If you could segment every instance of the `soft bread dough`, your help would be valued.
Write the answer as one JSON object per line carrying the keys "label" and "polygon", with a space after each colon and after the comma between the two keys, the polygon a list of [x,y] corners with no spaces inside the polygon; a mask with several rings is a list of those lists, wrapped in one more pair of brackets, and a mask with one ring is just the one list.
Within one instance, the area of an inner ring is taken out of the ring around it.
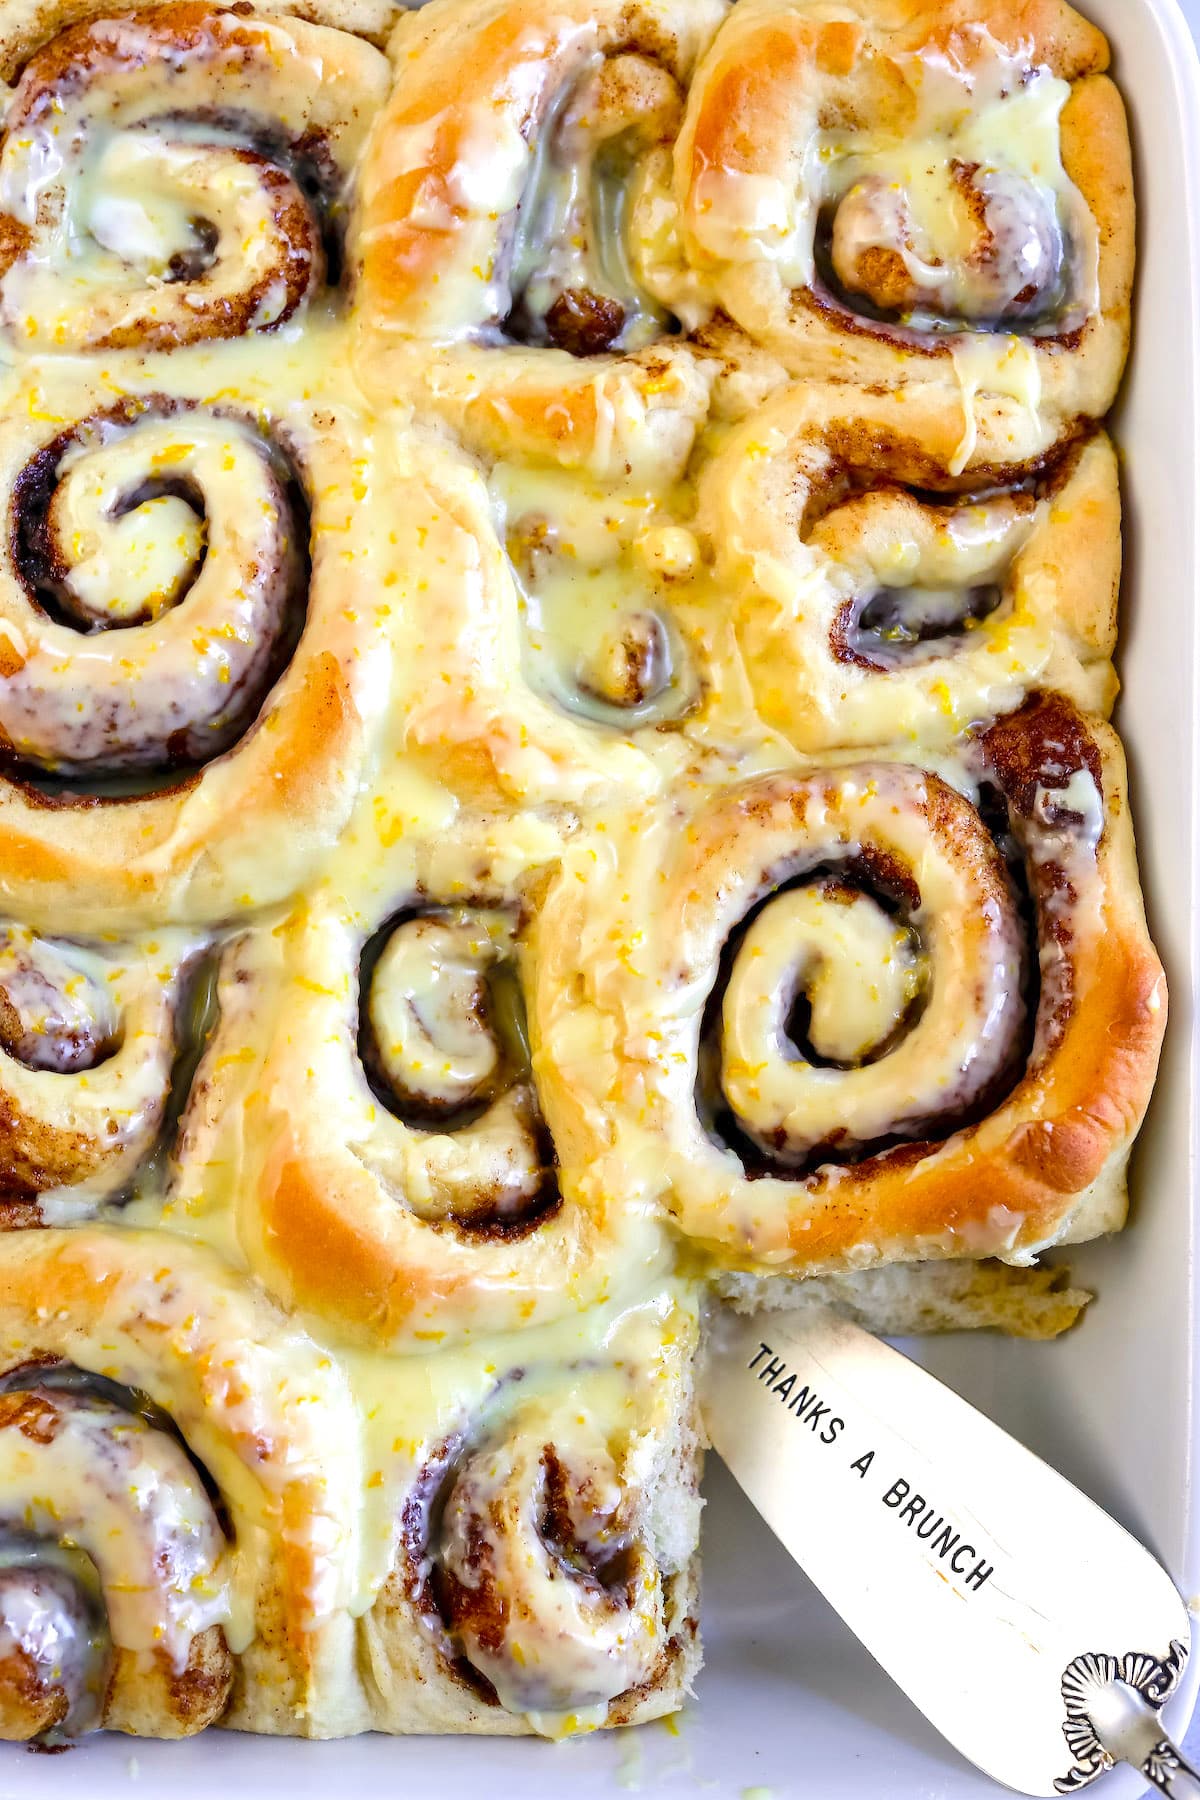
{"label": "soft bread dough", "polygon": [[0,1737],[235,1729],[323,1738],[365,1731],[565,1734],[659,1717],[682,1706],[699,1664],[697,1359],[705,1304],[836,1306],[877,1332],[992,1327],[1035,1338],[1067,1330],[1088,1298],[1039,1253],[1116,1228],[1165,1020],[1164,979],[1143,922],[1121,748],[1109,724],[1121,534],[1115,453],[1100,425],[1125,359],[1133,236],[1126,128],[1101,35],[1059,0],[594,0],[439,0],[399,15],[381,0],[251,4],[0,0],[0,72],[11,87],[0,169],[0,1245]]}

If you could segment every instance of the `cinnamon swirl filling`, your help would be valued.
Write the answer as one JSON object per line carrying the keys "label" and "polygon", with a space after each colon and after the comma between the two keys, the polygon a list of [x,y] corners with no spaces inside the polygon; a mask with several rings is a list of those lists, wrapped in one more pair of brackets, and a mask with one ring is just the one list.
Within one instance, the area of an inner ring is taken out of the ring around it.
{"label": "cinnamon swirl filling", "polygon": [[[455,1436],[434,1447],[407,1496],[400,1523],[402,1555],[396,1571],[407,1601],[436,1652],[438,1669],[491,1705],[528,1718],[536,1729],[554,1737],[587,1723],[622,1722],[612,1705],[638,1693],[680,1654],[693,1626],[687,1618],[689,1575],[678,1551],[693,1541],[697,1496],[687,1399],[675,1388],[667,1360],[643,1369],[589,1365],[585,1387],[547,1387],[544,1369],[517,1370],[498,1386],[491,1425]],[[652,1372],[671,1398],[655,1387],[635,1400],[636,1374]],[[674,1525],[658,1517],[654,1509],[668,1492],[676,1509]],[[611,1420],[628,1418],[631,1404],[638,1406],[639,1428],[632,1434]]]}
{"label": "cinnamon swirl filling", "polygon": [[46,939],[17,924],[0,925],[0,1208],[6,1226],[94,1212],[101,1203],[120,1198],[157,1144],[170,1106],[180,1004],[199,946],[173,933],[152,944],[131,944],[120,958],[113,951]]}
{"label": "cinnamon swirl filling", "polygon": [[[896,1142],[944,1136],[990,1104],[1020,1054],[1025,1013],[1025,955],[1018,899],[1001,854],[969,802],[937,777],[888,764],[859,764],[838,775],[823,774],[784,782],[763,811],[766,855],[758,871],[744,871],[750,893],[760,895],[727,939],[702,1041],[697,1103],[715,1131],[748,1146],[749,1168],[810,1169],[826,1161],[854,1161]],[[783,821],[790,812],[793,823],[784,850]],[[920,821],[913,838],[899,820]]]}
{"label": "cinnamon swirl filling", "polygon": [[452,1114],[487,1098],[500,1072],[503,1053],[496,1034],[486,972],[494,947],[486,934],[473,930],[468,922],[415,917],[394,929],[374,969],[368,1013],[372,1039],[367,1054],[378,1079],[382,1079],[400,1105],[436,1116]]}
{"label": "cinnamon swirl filling", "polygon": [[1047,186],[995,161],[982,163],[951,155],[943,166],[929,168],[923,185],[911,186],[872,172],[854,179],[818,224],[816,255],[832,291],[871,317],[925,322],[928,327],[1030,329],[1061,313],[1069,272],[1068,253],[1056,198]]}
{"label": "cinnamon swirl filling", "polygon": [[996,612],[1004,600],[1003,588],[997,581],[943,586],[926,585],[882,586],[843,604],[830,635],[830,649],[835,659],[878,671],[901,667],[920,658],[935,658],[953,651],[954,643]]}
{"label": "cinnamon swirl filling", "polygon": [[[505,913],[459,910],[407,916],[386,925],[364,951],[359,984],[363,997],[358,1050],[372,1088],[385,1107],[421,1136],[428,1153],[424,1182],[415,1187],[416,1159],[406,1139],[396,1147],[408,1170],[407,1198],[425,1216],[483,1232],[530,1229],[557,1199],[550,1149],[531,1076],[523,1004],[514,966],[513,922]],[[369,1151],[372,1164],[384,1173],[394,1161],[382,1136]]]}
{"label": "cinnamon swirl filling", "polygon": [[508,251],[509,310],[502,329],[512,340],[532,346],[552,346],[583,358],[611,350],[637,350],[677,326],[641,286],[631,262],[631,211],[643,162],[658,146],[674,140],[682,114],[682,96],[670,72],[646,56],[628,52],[608,57],[594,56],[585,70],[551,96],[537,137],[533,167],[517,210]]}
{"label": "cinnamon swirl filling", "polygon": [[[993,660],[1005,654],[1003,630],[1022,609],[1016,591],[1020,586],[1020,558],[1046,511],[1033,484],[1016,485],[1006,490],[940,502],[932,495],[917,495],[886,486],[852,493],[814,526],[807,540],[818,556],[829,555],[831,586],[841,589],[852,584],[857,591],[839,602],[828,632],[828,650],[834,661],[878,673],[901,673],[937,662],[953,663],[973,647],[972,638],[988,620],[992,622]],[[1040,490],[1047,497],[1062,484],[1054,479]]]}
{"label": "cinnamon swirl filling", "polygon": [[279,448],[247,416],[153,398],[126,401],[65,431],[29,460],[12,488],[8,526],[15,583],[0,603],[0,729],[9,763],[76,781],[197,768],[241,738],[299,637],[308,583],[309,516],[300,483]]}
{"label": "cinnamon swirl filling", "polygon": [[60,1742],[102,1725],[177,1737],[202,1729],[225,1709],[234,1669],[221,1625],[229,1615],[227,1543],[204,1481],[164,1414],[81,1370],[34,1365],[13,1371],[0,1382],[0,1448],[5,1526],[0,1534],[0,1737]]}
{"label": "cinnamon swirl filling", "polygon": [[276,329],[340,276],[342,219],[349,180],[371,107],[384,97],[386,66],[378,53],[351,36],[294,20],[266,20],[183,0],[175,4],[75,24],[37,52],[25,67],[11,103],[0,160],[0,312],[12,336],[37,347],[170,349],[182,344]]}
{"label": "cinnamon swirl filling", "polygon": [[[629,733],[641,727],[678,725],[699,707],[703,687],[695,651],[682,630],[676,604],[700,564],[700,548],[688,527],[670,521],[670,511],[650,496],[594,495],[586,490],[560,491],[548,476],[496,469],[492,489],[506,518],[506,547],[520,591],[524,662],[531,687],[560,709],[590,723]],[[546,506],[522,508],[540,497]]]}
{"label": "cinnamon swirl filling", "polygon": [[119,1046],[121,1034],[112,992],[79,955],[10,926],[0,931],[0,1049],[28,1069],[73,1074],[102,1064]]}
{"label": "cinnamon swirl filling", "polygon": [[926,311],[949,324],[1013,324],[1017,319],[1039,319],[1053,308],[1064,271],[1065,251],[1057,208],[1048,191],[1006,169],[952,157],[946,173],[943,215],[960,210],[957,253],[941,250],[934,235],[934,219],[918,221],[903,189],[879,175],[864,176],[852,184],[837,206],[829,232],[829,264],[844,293],[851,293],[884,316],[909,317]]}
{"label": "cinnamon swirl filling", "polygon": [[603,1705],[648,1678],[662,1650],[663,1578],[646,1544],[636,1533],[617,1462],[599,1430],[576,1420],[572,1427],[537,1402],[519,1412],[498,1437],[471,1450],[456,1469],[442,1510],[436,1588],[451,1640],[509,1711],[554,1714]]}

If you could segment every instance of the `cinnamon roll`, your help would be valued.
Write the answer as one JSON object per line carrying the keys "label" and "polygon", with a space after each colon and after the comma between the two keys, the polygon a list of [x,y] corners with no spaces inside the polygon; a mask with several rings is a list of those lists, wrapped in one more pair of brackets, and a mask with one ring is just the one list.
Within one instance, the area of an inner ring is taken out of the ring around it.
{"label": "cinnamon roll", "polygon": [[512,1732],[533,1729],[555,1736],[583,1728],[651,1718],[678,1705],[696,1664],[695,1549],[698,1526],[698,1429],[691,1375],[696,1344],[695,1309],[680,1295],[667,1293],[620,1315],[587,1359],[548,1363],[534,1355],[500,1375],[439,1441],[421,1440],[403,1495],[395,1565],[362,1626],[365,1652],[383,1697],[386,1728]]}
{"label": "cinnamon roll", "polygon": [[[685,1231],[730,1266],[816,1272],[957,1255],[1027,1261],[1041,1248],[1113,1228],[1124,1217],[1124,1166],[1153,1081],[1166,1012],[1162,971],[1144,930],[1119,746],[1111,732],[1059,697],[1035,695],[1016,712],[971,732],[958,765],[872,759],[765,777],[627,829],[623,856],[605,861],[571,858],[539,917],[540,981],[533,1015],[544,1103],[570,1195],[617,1191],[661,1200]],[[608,929],[587,931],[588,881]],[[612,1126],[598,1130],[605,1096],[615,1107]],[[637,943],[636,954],[615,957],[612,944]]]}
{"label": "cinnamon roll", "polygon": [[417,565],[441,570],[448,579],[427,582],[414,607],[418,651],[404,701],[403,743],[406,754],[473,805],[581,806],[622,795],[636,801],[702,759],[709,739],[731,742],[730,723],[743,719],[730,695],[720,633],[728,632],[689,513],[686,488],[664,490],[655,482],[598,483],[576,474],[497,463],[485,475],[442,446],[429,442],[420,461],[428,500],[409,525]]}
{"label": "cinnamon roll", "polygon": [[17,1384],[0,1394],[0,1481],[5,1527],[0,1536],[0,1738],[68,1738],[98,1726],[163,1737],[189,1735],[218,1718],[228,1703],[233,1666],[221,1625],[228,1616],[228,1546],[201,1477],[175,1438],[113,1401],[40,1380],[37,1366],[14,1374]]}
{"label": "cinnamon roll", "polygon": [[845,389],[806,386],[777,400],[732,434],[701,476],[701,537],[712,547],[717,585],[729,598],[759,713],[802,751],[915,739],[929,746],[953,738],[977,720],[1013,709],[1032,688],[1054,688],[1091,712],[1108,712],[1117,687],[1112,668],[1120,562],[1120,505],[1115,454],[1103,433],[1083,438],[1034,476],[1015,470],[968,471],[975,492],[954,493],[959,483],[938,465],[935,423],[919,394],[847,398]]}
{"label": "cinnamon roll", "polygon": [[7,106],[0,156],[0,316],[10,338],[26,349],[161,349],[276,329],[340,279],[347,192],[369,122],[387,94],[387,63],[377,51],[349,33],[283,16],[258,16],[248,7],[221,8],[195,0],[175,0],[99,18],[77,16],[26,61]]}
{"label": "cinnamon roll", "polygon": [[13,0],[0,27],[0,1027],[0,1735],[52,1748],[93,1727],[175,1737],[209,1725],[322,1738],[365,1731],[569,1735],[678,1709],[697,1669],[698,1424],[693,1385],[704,1302],[838,1306],[879,1331],[993,1327],[1036,1338],[1066,1330],[1090,1298],[1038,1254],[1116,1226],[1166,1015],[1162,974],[1142,916],[1120,748],[1109,726],[1121,533],[1115,454],[1100,424],[1126,355],[1132,247],[1128,141],[1102,38],[1061,0],[736,0],[235,0],[149,0],[106,14],[91,0]]}
{"label": "cinnamon roll", "polygon": [[364,382],[383,398],[402,393],[449,419],[476,448],[586,468],[598,476],[682,467],[707,407],[712,370],[671,337],[671,322],[637,277],[629,223],[645,164],[677,132],[690,71],[723,14],[723,0],[681,6],[665,0],[544,5],[544,0],[437,0],[400,21],[389,46],[396,81],[375,126],[363,169],[361,208],[354,240]]}
{"label": "cinnamon roll", "polygon": [[[173,1210],[188,1218],[232,1204],[241,1246],[259,1275],[285,1304],[319,1317],[324,1331],[357,1343],[405,1350],[534,1325],[593,1303],[617,1283],[632,1284],[663,1267],[667,1246],[648,1211],[608,1194],[583,1208],[564,1199],[531,1065],[514,912],[503,906],[437,905],[417,895],[380,918],[365,920],[334,893],[317,894],[274,933],[239,939],[228,953],[219,986],[220,1021],[198,1075],[184,1136]],[[232,1162],[227,1120],[243,1117]]]}
{"label": "cinnamon roll", "polygon": [[120,1197],[157,1143],[170,1093],[177,1038],[176,1018],[197,946],[173,932],[161,943],[131,945],[121,958],[93,947],[44,939],[23,927],[0,925],[0,1227],[65,1221],[93,1213],[103,1202]]}
{"label": "cinnamon roll", "polygon": [[32,376],[0,418],[0,490],[6,498],[7,528],[0,556],[0,895],[19,916],[50,929],[91,932],[163,922],[217,919],[285,896],[343,827],[387,712],[386,671],[403,630],[389,606],[355,607],[362,580],[397,583],[393,546],[362,510],[365,497],[398,479],[378,446],[387,434],[365,432],[351,412],[290,398],[282,378],[273,412],[141,393],[112,400],[99,380],[80,405],[80,383]]}
{"label": "cinnamon roll", "polygon": [[853,380],[866,386],[935,383],[960,397],[965,436],[993,434],[996,420],[1028,408],[1052,442],[1111,405],[1127,349],[1133,250],[1133,212],[1129,143],[1122,101],[1106,73],[1109,51],[1103,35],[1060,0],[1030,6],[917,4],[885,9],[864,0],[819,7],[808,0],[740,0],[697,70],[661,203],[678,251],[649,280],[661,303],[687,309],[699,275],[706,296],[796,376]]}
{"label": "cinnamon roll", "polygon": [[[296,1732],[362,1728],[366,1710],[351,1673],[353,1626],[348,1609],[358,1586],[361,1456],[353,1400],[344,1372],[214,1254],[161,1233],[86,1227],[9,1235],[0,1242],[0,1364],[12,1393],[0,1396],[0,1513],[17,1528],[0,1553],[0,1720],[13,1736],[103,1723],[144,1735],[177,1735],[220,1715],[229,1724]],[[84,1375],[63,1384],[62,1363]]]}

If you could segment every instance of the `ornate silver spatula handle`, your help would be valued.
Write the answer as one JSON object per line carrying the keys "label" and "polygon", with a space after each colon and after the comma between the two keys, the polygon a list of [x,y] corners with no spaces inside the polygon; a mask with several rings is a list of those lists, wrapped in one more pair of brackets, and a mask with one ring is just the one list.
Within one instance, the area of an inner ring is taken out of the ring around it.
{"label": "ornate silver spatula handle", "polygon": [[1169,1739],[1160,1738],[1139,1766],[1141,1772],[1152,1784],[1174,1800],[1200,1800],[1200,1776]]}
{"label": "ornate silver spatula handle", "polygon": [[1187,1656],[1185,1645],[1176,1639],[1164,1660],[1142,1653],[1128,1653],[1121,1658],[1092,1652],[1076,1658],[1063,1674],[1062,1693],[1067,1716],[1062,1730],[1075,1760],[1071,1772],[1054,1784],[1061,1794],[1074,1794],[1117,1761],[1128,1762],[1170,1800],[1200,1800],[1200,1777],[1162,1730],[1160,1708],[1176,1687]]}
{"label": "ornate silver spatula handle", "polygon": [[822,1311],[725,1318],[716,1323],[703,1407],[712,1442],[767,1524],[881,1664],[949,1741],[986,1773],[1020,1793],[1048,1798],[1079,1793],[1122,1761],[1173,1800],[1200,1800],[1200,1780],[1167,1736],[1159,1714],[1178,1686],[1187,1660],[1191,1624],[1179,1592],[1158,1561],[1095,1504],[924,1370],[846,1321]]}

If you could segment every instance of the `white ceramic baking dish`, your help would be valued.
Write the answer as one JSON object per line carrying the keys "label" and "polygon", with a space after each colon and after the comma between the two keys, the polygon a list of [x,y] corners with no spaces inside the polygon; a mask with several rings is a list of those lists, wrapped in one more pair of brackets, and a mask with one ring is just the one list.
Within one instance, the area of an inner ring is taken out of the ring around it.
{"label": "white ceramic baking dish", "polygon": [[[1111,39],[1133,129],[1137,162],[1140,266],[1134,355],[1114,427],[1124,454],[1126,561],[1122,621],[1120,725],[1129,751],[1143,872],[1155,935],[1170,975],[1172,1012],[1163,1072],[1135,1165],[1135,1217],[1127,1234],[1071,1259],[1099,1296],[1079,1328],[1058,1344],[1034,1345],[960,1336],[916,1349],[933,1369],[1075,1481],[1155,1549],[1200,1614],[1200,1524],[1193,1456],[1200,1363],[1197,1240],[1193,1211],[1200,1157],[1200,1034],[1192,996],[1200,963],[1200,679],[1197,613],[1200,540],[1200,64],[1177,0],[1079,0]],[[981,1800],[1002,1790],[967,1768],[898,1693],[805,1582],[716,1466],[707,1481],[705,1633],[708,1653],[695,1704],[680,1721],[558,1746],[534,1741],[360,1739],[321,1745],[214,1733],[174,1746],[99,1737],[57,1758],[0,1750],[0,1796],[110,1800],[141,1787],[183,1800],[211,1800],[215,1792],[261,1800],[400,1795],[452,1800],[521,1794],[523,1800],[597,1800],[622,1793],[772,1800]],[[1166,1720],[1181,1740],[1200,1681],[1200,1646]],[[1139,1779],[1127,1769],[1102,1778],[1095,1791],[1110,1800],[1141,1793]],[[1006,1729],[1004,1693],[996,1693],[996,1731]]]}

